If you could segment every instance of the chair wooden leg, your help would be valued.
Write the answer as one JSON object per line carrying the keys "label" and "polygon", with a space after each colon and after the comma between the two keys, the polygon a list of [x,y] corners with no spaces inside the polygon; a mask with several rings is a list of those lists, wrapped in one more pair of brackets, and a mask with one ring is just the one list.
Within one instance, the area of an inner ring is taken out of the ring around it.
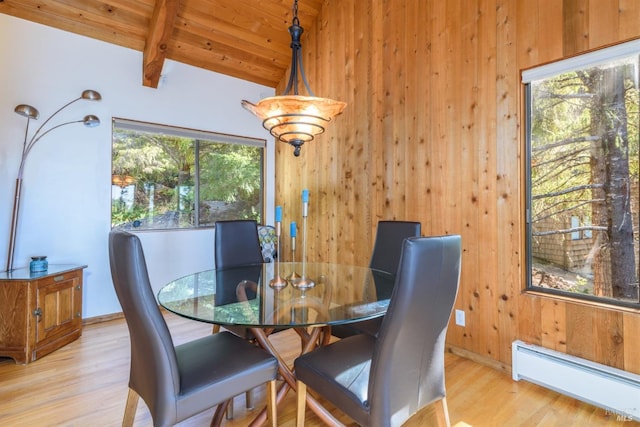
{"label": "chair wooden leg", "polygon": [[321,336],[321,340],[319,344],[321,346],[326,346],[330,343],[332,335],[331,334],[331,326],[326,326],[323,328],[323,332]]}
{"label": "chair wooden leg", "polygon": [[277,383],[275,379],[267,383],[267,411],[268,425],[271,427],[277,427]]}
{"label": "chair wooden leg", "polygon": [[212,334],[214,334],[220,332],[220,325],[214,324],[212,328]]}
{"label": "chair wooden leg", "polygon": [[212,418],[210,425],[210,427],[220,427],[222,423],[224,417],[224,413],[227,411],[228,405],[230,401],[228,399],[227,401],[220,403],[216,409]]}
{"label": "chair wooden leg", "polygon": [[435,402],[435,413],[437,420],[438,426],[443,426],[450,427],[450,421],[446,399],[446,396],[440,400]]}
{"label": "chair wooden leg", "polygon": [[135,417],[138,403],[139,399],[139,395],[133,390],[129,388],[122,424],[123,427],[129,427],[133,426],[133,424]]}
{"label": "chair wooden leg", "polygon": [[296,427],[304,427],[305,421],[306,399],[306,392],[307,394],[306,385],[299,380],[296,382],[297,386],[297,404],[296,423]]}

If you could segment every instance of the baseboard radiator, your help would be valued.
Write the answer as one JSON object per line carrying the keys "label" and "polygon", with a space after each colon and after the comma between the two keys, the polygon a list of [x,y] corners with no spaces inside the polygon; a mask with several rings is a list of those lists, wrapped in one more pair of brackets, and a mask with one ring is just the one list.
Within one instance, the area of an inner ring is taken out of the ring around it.
{"label": "baseboard radiator", "polygon": [[521,341],[513,341],[512,346],[512,376],[515,381],[525,380],[602,408],[610,412],[613,419],[640,421],[640,375],[635,374],[541,347],[525,343]]}

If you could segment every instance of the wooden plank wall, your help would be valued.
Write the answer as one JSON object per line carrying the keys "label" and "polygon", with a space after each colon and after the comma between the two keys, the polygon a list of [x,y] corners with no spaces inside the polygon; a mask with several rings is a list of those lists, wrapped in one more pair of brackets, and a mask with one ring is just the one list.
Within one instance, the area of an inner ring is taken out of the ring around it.
{"label": "wooden plank wall", "polygon": [[[640,36],[640,2],[633,0],[327,0],[313,29],[303,40],[305,71],[315,94],[349,102],[346,111],[317,140],[304,145],[300,158],[293,157],[291,147],[277,143],[276,202],[284,206],[285,232],[290,220],[301,222],[301,189],[310,189],[307,253],[310,260],[367,265],[378,220],[385,219],[421,220],[424,235],[461,234],[463,238],[463,270],[456,308],[466,311],[466,328],[450,324],[448,344],[509,368],[512,340],[521,339],[640,374],[639,343],[640,313],[522,293],[524,287],[523,144],[522,96],[519,75],[521,70],[598,47]],[[284,238],[283,254],[289,259],[289,240]],[[297,255],[300,260],[302,240],[299,233]]]}

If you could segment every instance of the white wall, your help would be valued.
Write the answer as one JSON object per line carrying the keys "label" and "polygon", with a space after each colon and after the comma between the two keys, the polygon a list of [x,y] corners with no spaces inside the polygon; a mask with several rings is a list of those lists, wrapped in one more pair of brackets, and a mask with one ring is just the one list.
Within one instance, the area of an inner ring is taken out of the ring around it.
{"label": "white wall", "polygon": [[[157,90],[142,86],[142,53],[0,14],[0,271],[5,270],[7,256],[13,194],[25,131],[26,119],[14,113],[14,106],[25,103],[40,110],[40,120],[31,122],[29,136],[58,108],[80,95],[85,88],[99,91],[103,98],[100,102],[78,101],[55,117],[50,124],[62,123],[94,114],[100,118],[102,126],[90,129],[77,123],[57,129],[40,140],[28,157],[25,170],[14,267],[27,266],[32,255],[47,255],[50,264],[70,263],[88,265],[84,277],[83,317],[88,318],[122,311],[112,287],[108,258],[107,238],[110,229],[111,175],[111,118],[116,117],[267,139],[267,222],[272,223],[274,162],[273,141],[258,120],[239,106],[242,99],[255,101],[274,94],[274,89],[167,60],[163,73],[167,77]],[[154,290],[173,279],[194,271],[213,267],[213,231],[209,230],[140,232]]]}

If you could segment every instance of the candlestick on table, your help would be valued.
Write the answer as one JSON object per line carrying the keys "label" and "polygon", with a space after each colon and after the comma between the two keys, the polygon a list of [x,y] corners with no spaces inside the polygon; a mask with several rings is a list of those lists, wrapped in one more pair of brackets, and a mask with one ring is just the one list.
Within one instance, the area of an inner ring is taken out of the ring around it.
{"label": "candlestick on table", "polygon": [[301,279],[294,284],[295,287],[300,288],[309,288],[315,286],[315,282],[306,276],[306,251],[307,229],[308,204],[309,202],[309,192],[306,188],[302,191],[303,213],[302,211],[303,221],[303,244],[302,267],[302,275]]}
{"label": "candlestick on table", "polygon": [[[297,226],[296,222],[292,222],[290,226],[291,247],[292,255],[292,261],[295,266],[295,254],[296,246]],[[287,275],[287,280],[293,284],[299,280],[301,276],[294,271],[288,276]]]}
{"label": "candlestick on table", "polygon": [[284,287],[287,285],[287,281],[283,279],[280,275],[280,249],[281,247],[280,242],[281,230],[282,210],[282,206],[277,206],[275,212],[275,216],[276,240],[276,257],[275,261],[276,265],[276,276],[270,281],[269,286],[273,288],[279,289]]}

